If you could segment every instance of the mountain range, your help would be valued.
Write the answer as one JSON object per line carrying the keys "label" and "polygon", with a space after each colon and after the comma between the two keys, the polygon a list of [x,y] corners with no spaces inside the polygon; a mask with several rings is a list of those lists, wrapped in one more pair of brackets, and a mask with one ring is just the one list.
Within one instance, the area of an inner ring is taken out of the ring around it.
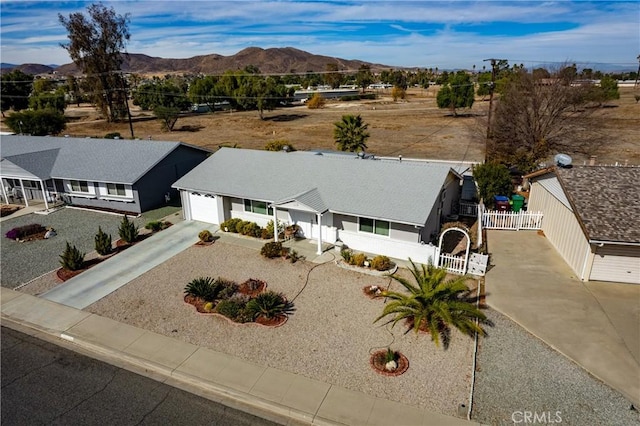
{"label": "mountain range", "polygon": [[[367,65],[371,67],[372,71],[384,69],[397,68],[388,65],[374,64],[358,60],[349,60],[333,57],[318,55],[290,47],[264,49],[257,47],[250,47],[230,56],[212,54],[183,59],[172,59],[148,56],[148,55],[132,53],[124,55],[121,68],[123,72],[144,74],[160,75],[176,73],[189,73],[218,74],[231,70],[241,70],[249,66],[257,67],[261,73],[274,73],[279,74],[290,73],[317,72],[326,71],[327,64],[336,64],[339,70],[356,70],[362,65]],[[61,75],[81,75],[80,71],[74,63],[65,64],[57,67],[38,64],[25,64],[14,66],[2,63],[2,72],[17,69],[29,74],[44,74],[55,73]]]}

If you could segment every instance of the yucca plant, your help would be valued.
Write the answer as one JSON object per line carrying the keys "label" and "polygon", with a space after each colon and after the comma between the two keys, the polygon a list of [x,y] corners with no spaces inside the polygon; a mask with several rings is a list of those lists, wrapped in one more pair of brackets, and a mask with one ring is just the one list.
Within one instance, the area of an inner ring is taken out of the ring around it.
{"label": "yucca plant", "polygon": [[111,235],[106,233],[99,226],[98,232],[95,236],[94,240],[95,242],[95,249],[99,255],[106,255],[112,253],[112,240]]}
{"label": "yucca plant", "polygon": [[82,269],[84,265],[84,258],[85,254],[80,252],[80,251],[75,245],[71,246],[67,240],[65,250],[60,256],[60,263],[63,269],[71,271],[76,271]]}
{"label": "yucca plant", "polygon": [[126,214],[122,220],[119,227],[119,235],[121,239],[127,243],[131,244],[137,239],[138,235],[138,229],[134,222],[130,221]]}
{"label": "yucca plant", "polygon": [[455,327],[463,333],[473,337],[475,333],[485,336],[486,332],[480,324],[490,324],[485,315],[471,302],[470,291],[466,284],[468,277],[462,276],[447,280],[447,270],[442,268],[437,268],[432,265],[417,265],[410,259],[411,265],[410,271],[414,278],[415,284],[404,278],[395,274],[391,277],[403,286],[409,294],[391,291],[383,292],[382,296],[392,299],[385,306],[382,314],[375,320],[376,322],[387,316],[394,316],[389,322],[393,325],[406,319],[416,333],[420,330],[428,330],[434,342],[438,347],[441,339],[447,349],[450,339],[451,327]]}
{"label": "yucca plant", "polygon": [[261,316],[271,319],[281,315],[290,313],[293,309],[293,305],[285,299],[285,297],[280,293],[272,291],[267,291],[258,295],[247,303],[246,307],[246,311],[249,316],[254,319]]}

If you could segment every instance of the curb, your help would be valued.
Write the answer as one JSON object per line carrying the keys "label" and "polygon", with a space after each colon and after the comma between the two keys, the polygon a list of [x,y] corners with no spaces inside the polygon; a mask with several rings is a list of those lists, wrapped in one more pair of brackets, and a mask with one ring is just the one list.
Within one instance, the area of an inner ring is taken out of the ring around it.
{"label": "curb", "polygon": [[93,358],[109,364],[175,387],[188,392],[273,422],[288,425],[293,421],[297,424],[336,426],[341,425],[313,414],[304,412],[233,389],[213,383],[204,381],[199,378],[186,373],[179,372],[169,367],[96,344],[79,339],[70,334],[55,332],[51,330],[44,329],[29,323],[24,323],[2,314],[2,325],[23,333]]}

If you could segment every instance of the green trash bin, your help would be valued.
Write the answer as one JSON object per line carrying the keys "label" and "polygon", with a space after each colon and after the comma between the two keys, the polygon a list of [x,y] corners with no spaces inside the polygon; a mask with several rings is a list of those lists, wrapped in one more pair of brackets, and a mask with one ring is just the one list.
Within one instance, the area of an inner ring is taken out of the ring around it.
{"label": "green trash bin", "polygon": [[517,212],[518,212],[523,208],[524,204],[525,197],[516,194],[512,196],[511,200],[512,204],[512,211]]}

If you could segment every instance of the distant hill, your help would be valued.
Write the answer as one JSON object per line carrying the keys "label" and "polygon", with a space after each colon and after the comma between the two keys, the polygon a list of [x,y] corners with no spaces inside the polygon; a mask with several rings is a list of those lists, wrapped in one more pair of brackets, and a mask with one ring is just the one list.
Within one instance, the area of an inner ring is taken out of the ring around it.
{"label": "distant hill", "polygon": [[[162,75],[172,73],[196,73],[211,74],[222,73],[229,70],[239,70],[251,65],[256,67],[263,73],[314,72],[325,71],[328,63],[336,63],[340,70],[356,70],[363,64],[369,65],[373,70],[394,68],[388,65],[374,64],[358,60],[349,60],[327,56],[317,55],[290,47],[264,49],[256,47],[249,47],[231,56],[225,56],[214,54],[200,56],[184,59],[170,59],[132,53],[125,55],[121,70],[125,72]],[[59,66],[55,69],[55,73],[63,75],[81,73],[74,63]]]}
{"label": "distant hill", "polygon": [[47,65],[37,64],[28,64],[16,65],[12,64],[2,63],[1,69],[3,73],[5,72],[9,72],[16,69],[21,71],[26,74],[30,74],[34,75],[41,74],[47,74],[51,73],[54,69],[53,67]]}

